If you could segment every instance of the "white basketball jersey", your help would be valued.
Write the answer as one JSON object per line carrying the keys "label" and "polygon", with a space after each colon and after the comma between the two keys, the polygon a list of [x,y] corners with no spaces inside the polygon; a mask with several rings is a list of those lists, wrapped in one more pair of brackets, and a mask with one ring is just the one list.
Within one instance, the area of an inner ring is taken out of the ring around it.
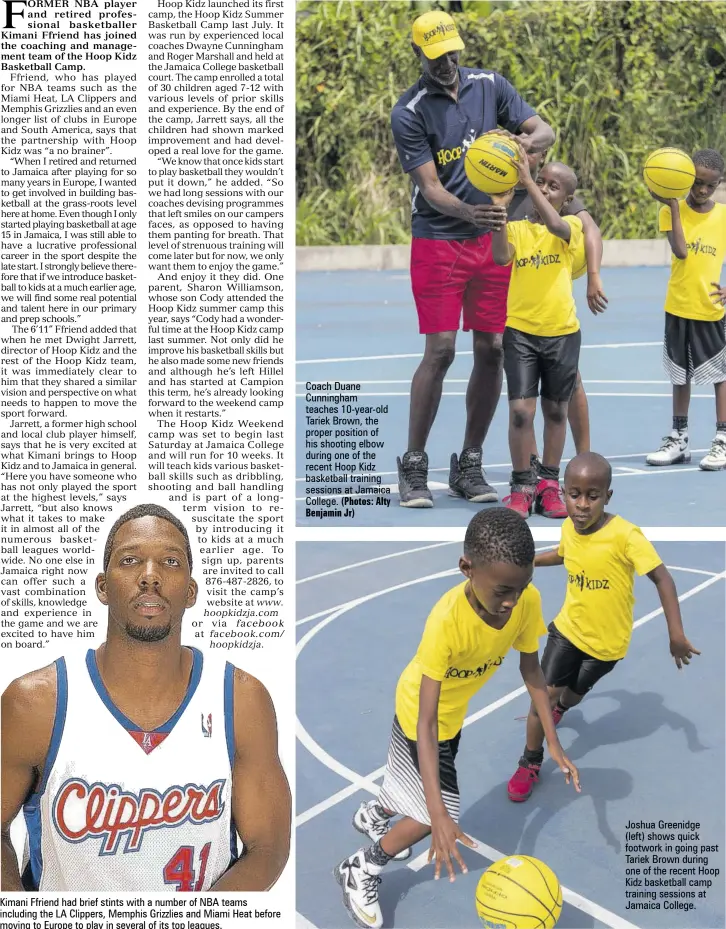
{"label": "white basketball jersey", "polygon": [[55,722],[42,782],[23,807],[28,829],[28,862],[24,876],[25,887],[47,891],[201,891],[209,889],[237,857],[237,842],[231,807],[232,769],[234,753],[233,702],[233,665],[192,648],[193,664],[187,694],[169,721],[151,732],[140,729],[113,704],[98,673],[94,652],[56,662],[58,686]]}

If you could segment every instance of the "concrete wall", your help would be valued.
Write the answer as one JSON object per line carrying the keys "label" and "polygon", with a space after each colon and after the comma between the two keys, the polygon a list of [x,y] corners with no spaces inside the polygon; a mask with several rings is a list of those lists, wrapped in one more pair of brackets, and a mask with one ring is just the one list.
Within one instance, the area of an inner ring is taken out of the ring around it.
{"label": "concrete wall", "polygon": [[[367,246],[297,247],[296,254],[298,271],[379,270],[408,270],[410,246]],[[666,237],[655,240],[608,240],[604,241],[603,267],[670,266],[671,254]]]}

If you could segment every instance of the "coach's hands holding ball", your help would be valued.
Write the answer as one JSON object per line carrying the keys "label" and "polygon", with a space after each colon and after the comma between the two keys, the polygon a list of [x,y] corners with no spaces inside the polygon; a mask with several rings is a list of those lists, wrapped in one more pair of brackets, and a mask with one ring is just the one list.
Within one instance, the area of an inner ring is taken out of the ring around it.
{"label": "coach's hands holding ball", "polygon": [[445,810],[438,815],[431,817],[431,846],[428,856],[428,863],[435,859],[435,866],[434,879],[439,880],[443,861],[448,872],[450,882],[455,881],[455,875],[453,859],[457,861],[462,873],[467,874],[468,870],[456,845],[458,841],[472,848],[476,847],[476,842],[462,832],[457,824]]}

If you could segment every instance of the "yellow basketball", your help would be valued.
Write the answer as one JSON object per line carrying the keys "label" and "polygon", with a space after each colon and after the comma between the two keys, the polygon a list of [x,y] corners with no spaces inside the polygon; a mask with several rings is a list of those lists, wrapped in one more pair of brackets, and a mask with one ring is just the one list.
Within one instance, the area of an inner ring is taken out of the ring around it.
{"label": "yellow basketball", "polygon": [[687,195],[695,180],[695,168],[691,159],[686,153],[675,148],[662,148],[651,153],[646,159],[643,172],[644,180],[650,191],[661,197],[681,199]]}
{"label": "yellow basketball", "polygon": [[514,187],[518,179],[516,163],[519,159],[519,151],[517,145],[505,136],[489,134],[479,137],[467,149],[465,157],[465,171],[468,179],[473,186],[484,193],[491,194],[503,193]]}
{"label": "yellow basketball", "polygon": [[557,877],[544,863],[530,856],[515,855],[501,859],[490,866],[481,876],[476,892],[476,909],[485,929],[552,929],[559,918],[562,906],[562,892]]}

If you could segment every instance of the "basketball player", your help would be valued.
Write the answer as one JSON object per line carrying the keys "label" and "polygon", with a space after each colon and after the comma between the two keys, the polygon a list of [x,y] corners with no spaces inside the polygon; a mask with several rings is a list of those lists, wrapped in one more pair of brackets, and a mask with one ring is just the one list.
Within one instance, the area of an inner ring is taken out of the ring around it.
{"label": "basketball player", "polygon": [[[96,595],[108,609],[107,639],[98,649],[58,660],[11,683],[2,698],[2,890],[7,891],[250,891],[270,889],[279,876],[288,858],[291,820],[290,791],[278,757],[275,713],[263,684],[229,664],[181,644],[181,623],[185,610],[195,604],[198,586],[191,576],[192,558],[187,532],[179,520],[161,506],[141,505],[122,515],[111,529],[104,551],[103,571],[96,579]],[[21,876],[8,831],[22,806],[28,829],[27,861]],[[238,835],[244,846],[238,855]]]}
{"label": "basketball player", "polygon": [[507,212],[470,184],[465,173],[465,150],[481,135],[494,130],[514,135],[529,153],[548,149],[555,140],[554,132],[503,76],[489,69],[459,67],[459,54],[465,48],[453,18],[444,12],[434,9],[419,16],[412,25],[412,45],[422,76],[402,94],[391,112],[391,126],[401,166],[412,182],[411,282],[421,335],[425,336],[424,354],[411,383],[407,450],[398,461],[399,505],[409,508],[431,508],[434,501],[428,485],[428,456],[425,450],[441,399],[444,378],[454,360],[457,334],[463,316],[463,330],[473,332],[473,366],[467,389],[465,428],[461,453],[450,458],[449,494],[476,503],[496,502],[498,493],[486,480],[481,449],[496,409],[502,385],[502,336],[505,326],[510,267],[498,267],[492,257],[490,232],[502,226]]}

